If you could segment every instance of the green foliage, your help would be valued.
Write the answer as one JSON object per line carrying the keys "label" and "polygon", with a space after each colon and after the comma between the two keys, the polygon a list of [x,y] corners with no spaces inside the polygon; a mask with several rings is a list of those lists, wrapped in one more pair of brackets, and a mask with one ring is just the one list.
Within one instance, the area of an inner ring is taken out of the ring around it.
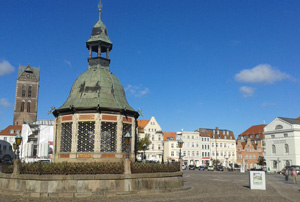
{"label": "green foliage", "polygon": [[143,145],[146,144],[147,146],[147,147],[152,143],[150,139],[150,134],[145,134],[145,137],[143,138],[139,138],[137,142],[137,150],[143,150]]}
{"label": "green foliage", "polygon": [[257,164],[263,166],[265,165],[265,160],[263,156],[260,156],[258,159],[258,160]]}
{"label": "green foliage", "polygon": [[152,163],[132,163],[131,166],[131,172],[134,173],[148,173],[165,172],[175,172],[180,171],[180,166],[179,162],[175,162],[173,163],[162,164]]}
{"label": "green foliage", "polygon": [[212,164],[213,166],[220,165],[220,160],[218,159],[212,159]]}
{"label": "green foliage", "polygon": [[34,163],[22,164],[21,174],[28,174],[49,175],[62,175],[83,174],[122,174],[124,171],[124,167],[123,163],[110,162],[102,163],[95,163],[97,162],[89,163],[71,163],[64,162],[60,163]]}

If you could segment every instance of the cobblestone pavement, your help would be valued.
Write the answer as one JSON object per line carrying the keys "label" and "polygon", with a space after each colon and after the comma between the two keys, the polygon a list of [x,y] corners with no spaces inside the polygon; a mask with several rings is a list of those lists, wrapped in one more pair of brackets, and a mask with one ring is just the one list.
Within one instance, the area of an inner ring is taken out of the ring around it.
{"label": "cobblestone pavement", "polygon": [[184,173],[184,180],[185,186],[190,186],[190,189],[175,192],[155,193],[145,193],[126,195],[121,195],[103,198],[90,197],[88,198],[42,198],[42,199],[18,197],[14,196],[7,196],[0,192],[0,201],[3,202],[19,201],[26,202],[45,201],[82,202],[106,201],[111,202],[136,201],[140,202],[155,201],[182,201],[186,202],[193,201],[202,201],[209,202],[216,201],[225,202],[225,201],[264,202],[273,201],[271,202],[290,201],[300,201],[300,183],[294,185],[291,180],[285,181],[284,176],[276,174],[266,174],[267,187],[267,191],[259,190],[249,190],[249,173],[230,172],[224,171],[225,172],[210,171],[186,170]]}

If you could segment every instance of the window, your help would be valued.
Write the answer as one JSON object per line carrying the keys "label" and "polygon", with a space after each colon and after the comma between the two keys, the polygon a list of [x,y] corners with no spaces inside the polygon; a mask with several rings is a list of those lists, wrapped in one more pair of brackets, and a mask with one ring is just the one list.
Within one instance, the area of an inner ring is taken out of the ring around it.
{"label": "window", "polygon": [[212,147],[214,147],[214,143],[212,143]]}
{"label": "window", "polygon": [[224,139],[227,139],[227,136],[224,136]]}
{"label": "window", "polygon": [[207,151],[207,156],[210,157],[210,153],[208,152]]}
{"label": "window", "polygon": [[14,137],[10,137],[9,140],[11,142],[15,141],[14,140]]}
{"label": "window", "polygon": [[255,159],[255,155],[253,155],[253,159]]}
{"label": "window", "polygon": [[194,156],[194,151],[192,151],[192,156]]}
{"label": "window", "polygon": [[197,156],[199,156],[199,151],[197,151]]}
{"label": "window", "polygon": [[190,151],[188,151],[188,156],[190,156]]}
{"label": "window", "polygon": [[23,112],[24,112],[24,106],[25,108],[24,104],[25,106],[25,101],[22,101],[21,106],[21,107],[20,111]]}
{"label": "window", "polygon": [[259,134],[256,134],[256,138],[259,138]]}
{"label": "window", "polygon": [[176,154],[176,156],[179,156],[179,151],[177,151]]}
{"label": "window", "polygon": [[196,147],[199,147],[199,144],[197,142]]}
{"label": "window", "polygon": [[271,138],[275,138],[275,135],[271,135]]}
{"label": "window", "polygon": [[232,136],[230,136],[230,139],[232,139]]}
{"label": "window", "polygon": [[158,150],[162,149],[161,148],[160,143],[158,146]]}
{"label": "window", "polygon": [[249,155],[249,159],[252,159],[252,157],[253,156]]}
{"label": "window", "polygon": [[223,152],[221,152],[221,156],[223,156]]}
{"label": "window", "polygon": [[283,126],[281,125],[277,125],[275,128],[275,130],[283,129]]}
{"label": "window", "polygon": [[232,156],[235,156],[235,154],[236,153],[232,152]]}
{"label": "window", "polygon": [[289,148],[288,144],[285,144],[285,153],[289,153]]}
{"label": "window", "polygon": [[242,149],[238,149],[238,152],[242,151],[240,150]]}
{"label": "window", "polygon": [[189,136],[187,136],[187,139],[189,139]]}
{"label": "window", "polygon": [[71,152],[72,136],[72,122],[68,123],[62,123],[61,128],[61,137],[60,152]]}
{"label": "window", "polygon": [[192,139],[194,139],[194,136],[192,136]]}
{"label": "window", "polygon": [[32,92],[32,86],[29,86],[28,89],[28,97],[31,98]]}
{"label": "window", "polygon": [[20,132],[20,130],[16,130],[16,134],[19,134]]}
{"label": "window", "polygon": [[24,99],[26,92],[26,86],[24,84],[22,87],[22,96]]}
{"label": "window", "polygon": [[152,139],[154,142],[154,135],[152,135]]}
{"label": "window", "polygon": [[218,147],[218,143],[216,143],[216,147]]}
{"label": "window", "polygon": [[253,139],[253,135],[250,135],[250,139]]}
{"label": "window", "polygon": [[174,156],[174,151],[171,151],[171,156]]}
{"label": "window", "polygon": [[[94,152],[94,147],[95,127],[95,122],[78,122],[78,129],[77,134],[78,132],[77,145],[77,152]],[[116,141],[116,132],[117,124],[115,123],[110,123],[106,122],[106,124],[102,124],[101,129],[102,134],[101,139],[101,148],[102,152],[115,152]]]}
{"label": "window", "polygon": [[10,134],[14,134],[14,130],[12,128],[10,131]]}
{"label": "window", "polygon": [[250,147],[250,145],[247,146]]}
{"label": "window", "polygon": [[288,134],[286,133],[285,132],[284,137],[288,137]]}
{"label": "window", "polygon": [[[290,161],[288,159],[286,162],[286,166],[290,166]],[[298,173],[298,175],[299,175],[299,174]]]}
{"label": "window", "polygon": [[212,152],[212,156],[215,156],[215,152]]}
{"label": "window", "polygon": [[204,149],[204,145],[202,145],[202,149]]}
{"label": "window", "polygon": [[152,150],[154,150],[154,144],[152,144]]}
{"label": "window", "polygon": [[7,141],[7,137],[4,137],[4,140]]}
{"label": "window", "polygon": [[204,157],[204,152],[202,152],[202,157]]}
{"label": "window", "polygon": [[226,143],[224,143],[224,148],[226,148]]}
{"label": "window", "polygon": [[272,153],[275,154],[276,152],[276,146],[274,145],[272,145]]}
{"label": "window", "polygon": [[243,156],[245,157],[243,158],[248,159],[248,156],[246,155]]}
{"label": "window", "polygon": [[239,153],[238,158],[238,159],[242,159],[242,157]]}
{"label": "window", "polygon": [[28,101],[27,104],[27,112],[30,112],[31,101]]}
{"label": "window", "polygon": [[222,143],[220,143],[220,147],[222,147]]}
{"label": "window", "polygon": [[171,148],[174,148],[174,144],[172,142],[171,144]]}
{"label": "window", "polygon": [[277,161],[275,159],[273,162],[273,168],[276,169],[277,169]]}
{"label": "window", "polygon": [[3,151],[6,151],[7,147],[5,144],[3,147]]}
{"label": "window", "polygon": [[159,142],[161,140],[161,136],[159,134],[158,138]]}
{"label": "window", "polygon": [[194,147],[194,143],[192,143],[192,147]]}
{"label": "window", "polygon": [[184,151],[183,154],[183,156],[186,156],[186,151]]}

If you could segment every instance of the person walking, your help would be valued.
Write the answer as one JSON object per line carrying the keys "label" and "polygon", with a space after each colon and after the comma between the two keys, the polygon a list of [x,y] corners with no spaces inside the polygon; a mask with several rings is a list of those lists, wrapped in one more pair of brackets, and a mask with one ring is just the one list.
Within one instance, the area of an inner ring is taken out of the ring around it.
{"label": "person walking", "polygon": [[293,181],[294,184],[297,184],[297,173],[295,169],[296,168],[293,168],[291,174]]}

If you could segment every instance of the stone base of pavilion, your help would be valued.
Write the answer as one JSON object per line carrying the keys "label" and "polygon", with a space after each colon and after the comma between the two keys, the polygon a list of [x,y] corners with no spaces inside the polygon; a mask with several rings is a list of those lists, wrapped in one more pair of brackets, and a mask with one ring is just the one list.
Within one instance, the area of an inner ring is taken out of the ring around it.
{"label": "stone base of pavilion", "polygon": [[138,173],[132,174],[130,171],[130,163],[125,160],[124,163],[124,174],[107,174],[85,175],[39,175],[19,174],[15,173],[17,169],[15,170],[13,174],[0,173],[0,192],[10,195],[19,195],[31,197],[78,197],[101,196],[105,197],[108,196],[113,196],[125,194],[134,194],[152,192],[160,192],[177,191],[184,188],[183,183],[183,175],[182,171],[174,172],[146,173]]}

